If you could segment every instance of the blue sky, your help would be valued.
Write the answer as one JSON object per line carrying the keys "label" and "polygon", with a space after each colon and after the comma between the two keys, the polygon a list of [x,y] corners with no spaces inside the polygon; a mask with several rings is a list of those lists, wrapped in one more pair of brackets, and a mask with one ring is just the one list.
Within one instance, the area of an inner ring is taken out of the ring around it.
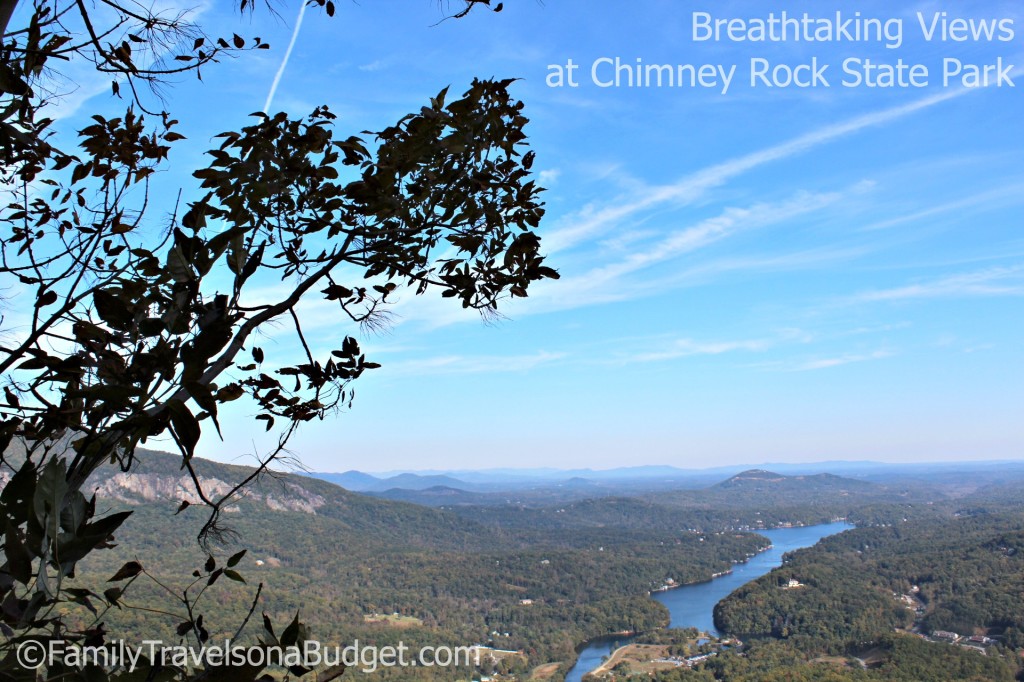
{"label": "blue sky", "polygon": [[[540,231],[561,280],[538,286],[529,299],[504,306],[505,321],[488,326],[441,300],[402,296],[391,331],[362,340],[370,357],[384,366],[359,380],[353,410],[303,429],[292,448],[309,468],[331,471],[539,466],[594,467],[660,463],[691,467],[739,463],[849,459],[905,461],[1020,458],[1024,453],[1024,134],[1024,16],[1017,2],[747,2],[508,0],[501,14],[479,11],[460,21],[443,21],[440,5],[427,1],[341,2],[333,20],[309,9],[270,107],[300,115],[325,102],[339,115],[338,130],[346,135],[384,127],[449,85],[458,92],[474,77],[518,77],[514,93],[524,101],[548,213]],[[262,108],[293,32],[298,7],[293,1],[243,19],[208,6],[200,19],[208,26],[268,40],[275,49],[233,59],[171,90],[172,104],[189,141],[177,148],[166,182],[190,187],[187,175],[217,132],[246,124],[246,114]],[[836,12],[903,21],[904,39],[899,49],[877,42],[694,42],[693,11],[746,20],[783,12],[835,18]],[[624,63],[737,65],[732,87],[597,87],[588,71],[596,59],[619,57]],[[842,87],[842,62],[849,58],[925,64],[931,72],[927,88]],[[924,41],[917,17],[946,11],[947,18],[1004,19],[1013,30],[1012,41]],[[831,88],[751,88],[747,74],[755,56],[777,65],[827,64]],[[942,64],[947,57],[967,63],[1014,65],[1015,88],[942,86]],[[244,415],[237,416],[224,443],[204,438],[203,454],[233,461],[262,446]],[[305,311],[314,345],[322,349],[347,332],[328,307],[311,303]],[[580,63],[577,88],[548,86],[550,66]],[[66,118],[73,125],[106,102],[97,96]],[[271,334],[263,348],[287,355],[289,340]]]}

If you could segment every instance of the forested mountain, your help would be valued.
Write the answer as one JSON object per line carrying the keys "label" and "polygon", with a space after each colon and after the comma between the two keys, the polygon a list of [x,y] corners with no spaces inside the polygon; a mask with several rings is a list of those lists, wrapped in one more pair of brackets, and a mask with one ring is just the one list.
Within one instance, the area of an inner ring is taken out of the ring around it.
{"label": "forested mountain", "polygon": [[[260,478],[244,490],[238,503],[227,509],[226,523],[233,526],[235,517],[271,522],[267,512],[292,512],[336,521],[332,532],[337,543],[372,547],[416,547],[436,549],[468,549],[493,546],[498,540],[493,532],[478,524],[445,511],[409,504],[381,500],[350,492],[328,482],[288,473],[272,473]],[[187,474],[180,470],[180,459],[159,452],[143,451],[138,454],[138,463],[129,474],[117,473],[112,469],[101,470],[91,481],[91,486],[102,500],[116,500],[132,506],[142,505],[174,512],[181,501],[198,502]],[[251,473],[251,467],[226,464],[197,458],[192,461],[206,491],[222,494]],[[201,510],[188,510],[199,517]]]}
{"label": "forested mountain", "polygon": [[[700,667],[658,674],[655,679],[782,680],[936,680],[940,665],[965,675],[955,679],[1010,680],[1017,669],[1005,660],[893,634],[896,629],[987,634],[1012,647],[1024,647],[1024,565],[1024,515],[1016,488],[983,483],[966,496],[829,475],[785,475],[752,469],[705,488],[575,500],[552,505],[468,504],[479,494],[442,487],[415,492],[461,502],[430,507],[356,494],[326,481],[290,474],[270,474],[248,489],[223,515],[235,539],[214,551],[220,561],[244,547],[249,551],[236,568],[247,583],[219,580],[204,596],[217,604],[217,622],[206,622],[212,635],[227,636],[241,623],[259,592],[256,608],[282,624],[300,611],[315,637],[324,642],[459,646],[479,643],[524,653],[504,659],[499,668],[524,680],[535,665],[558,661],[566,671],[580,642],[612,632],[654,630],[667,624],[667,611],[646,593],[665,584],[703,581],[763,548],[768,541],[749,530],[849,518],[862,527],[790,555],[783,567],[731,595],[715,611],[721,628],[747,640],[746,650],[713,657]],[[102,594],[108,578],[126,561],[136,560],[173,591],[182,588],[207,557],[193,539],[205,518],[201,504],[177,512],[182,500],[195,501],[175,457],[144,451],[130,476],[109,471],[89,482],[105,509],[135,511],[116,536],[134,552],[102,551],[81,565],[75,582]],[[110,633],[162,632],[173,640],[176,620],[137,608],[175,610],[161,587],[141,580],[100,617]],[[194,460],[204,487],[222,492],[251,472],[247,467]],[[473,670],[393,670],[378,674],[387,679],[466,679]],[[870,662],[867,670],[849,662],[854,654]],[[918,614],[902,597],[913,593]],[[801,583],[799,589],[783,589],[791,578]],[[930,655],[925,646],[943,646]]]}
{"label": "forested mountain", "polygon": [[613,527],[671,532],[743,530],[764,529],[789,525],[812,525],[846,517],[860,509],[883,504],[887,509],[894,505],[928,499],[925,492],[891,488],[873,483],[824,474],[788,476],[757,470],[739,474],[707,488],[670,491],[626,497],[608,496],[570,501],[552,506],[539,506],[510,504],[486,507],[450,505],[445,507],[466,518],[486,525],[519,529],[556,529]]}
{"label": "forested mountain", "polygon": [[770,493],[798,492],[803,493],[810,491],[820,492],[829,491],[842,495],[860,492],[875,492],[879,487],[867,482],[826,473],[810,475],[783,475],[761,469],[755,469],[739,473],[712,487],[712,489],[717,490]]}
{"label": "forested mountain", "polygon": [[901,682],[1008,681],[1019,679],[1019,651],[1024,645],[1024,509],[985,489],[957,502],[901,509],[895,521],[848,531],[787,555],[783,566],[735,591],[715,608],[716,625],[724,631],[741,635],[749,644],[743,654],[727,653],[709,660],[696,669],[655,675],[656,681],[719,680],[731,682],[828,680],[836,682],[880,680]]}
{"label": "forested mountain", "polygon": [[440,486],[451,487],[462,489],[476,489],[474,485],[450,476],[440,475],[422,475],[410,473],[401,474],[381,479],[371,475],[356,471],[351,471],[340,474],[330,473],[316,473],[312,477],[325,480],[355,492],[380,492],[393,489],[398,489],[414,491]]}
{"label": "forested mountain", "polygon": [[392,488],[381,492],[372,493],[374,497],[397,501],[405,501],[430,507],[477,506],[502,506],[513,503],[507,496],[500,500],[494,493],[478,493],[448,486],[439,485],[423,489]]}
{"label": "forested mountain", "polygon": [[706,489],[679,491],[660,494],[656,499],[661,503],[687,507],[709,505],[716,508],[761,506],[775,508],[797,505],[849,508],[875,502],[893,502],[901,500],[924,499],[927,493],[922,490],[905,486],[892,486],[824,473],[809,475],[783,475],[759,469],[742,472]]}
{"label": "forested mountain", "polygon": [[[217,602],[220,621],[205,625],[213,634],[226,635],[244,618],[259,582],[264,585],[258,605],[277,622],[288,621],[299,609],[316,636],[325,641],[402,641],[429,645],[486,643],[526,653],[517,665],[573,660],[575,647],[586,639],[612,632],[650,630],[668,622],[665,609],[646,594],[670,580],[680,583],[704,580],[763,548],[767,540],[752,533],[701,534],[688,531],[685,517],[669,524],[670,510],[658,508],[665,517],[660,525],[645,528],[630,519],[629,510],[606,514],[607,522],[577,521],[551,526],[484,523],[469,515],[364,496],[312,478],[277,473],[260,480],[223,516],[238,541],[216,553],[222,557],[246,547],[249,552],[237,568],[249,583],[218,582],[207,596]],[[109,473],[91,482],[103,504],[136,512],[117,535],[134,552],[130,557],[116,549],[98,554],[81,567],[77,581],[102,592],[106,580],[124,561],[137,560],[165,584],[179,584],[206,561],[193,539],[205,516],[200,504],[174,515],[189,489],[172,457],[146,451],[132,475]],[[224,489],[249,473],[245,467],[194,460],[204,487]],[[127,608],[108,611],[105,622],[112,632],[152,631],[153,614]],[[167,599],[158,588],[141,584],[126,593],[123,605],[151,607]],[[396,613],[408,618],[397,629],[374,615]],[[173,632],[174,618],[164,618],[163,627]],[[458,677],[457,670],[433,675]],[[633,499],[627,504],[652,505]]]}
{"label": "forested mountain", "polygon": [[[780,568],[738,590],[716,607],[716,621],[724,630],[738,634],[790,638],[809,638],[838,654],[858,642],[876,639],[898,628],[916,628],[925,633],[941,630],[964,634],[998,636],[1014,648],[1024,646],[1024,514],[1008,512],[965,516],[941,520],[914,520],[887,527],[863,528],[827,538],[814,547],[793,553]],[[800,589],[783,589],[791,578],[801,583]]]}

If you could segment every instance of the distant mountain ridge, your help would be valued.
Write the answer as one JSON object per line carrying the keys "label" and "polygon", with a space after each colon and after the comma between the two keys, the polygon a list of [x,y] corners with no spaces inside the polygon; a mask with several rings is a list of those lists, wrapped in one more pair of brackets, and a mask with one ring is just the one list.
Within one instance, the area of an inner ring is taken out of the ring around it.
{"label": "distant mountain ridge", "polygon": [[872,488],[873,484],[863,480],[844,477],[829,473],[823,473],[808,475],[795,475],[789,476],[762,469],[752,469],[737,474],[718,484],[713,488],[724,489],[749,489],[777,490],[785,488],[797,488],[804,490],[811,488],[819,488],[865,490]]}
{"label": "distant mountain ridge", "polygon": [[615,468],[606,470],[584,469],[494,469],[475,471],[452,471],[432,470],[413,472],[388,472],[376,475],[354,470],[341,473],[325,472],[311,472],[310,476],[331,482],[356,492],[381,492],[396,488],[411,490],[423,490],[437,486],[451,487],[476,492],[508,490],[557,484],[572,485],[628,481],[658,481],[683,485],[689,479],[706,477],[708,473],[697,470],[686,470],[670,466],[654,465]]}
{"label": "distant mountain ridge", "polygon": [[494,505],[493,493],[478,493],[445,486],[435,486],[429,488],[413,490],[398,488],[392,488],[381,492],[365,493],[381,499],[406,502],[431,507],[445,507],[475,505]]}
{"label": "distant mountain ridge", "polygon": [[[488,536],[478,524],[446,511],[404,502],[381,499],[350,491],[330,482],[292,473],[269,472],[243,490],[225,509],[227,525],[255,526],[265,530],[280,522],[279,514],[299,514],[322,531],[329,531],[342,543],[441,548],[461,548],[480,545]],[[193,505],[180,516],[192,518],[204,514],[189,477],[180,470],[179,455],[140,449],[130,475],[111,467],[103,467],[89,480],[88,489],[96,491],[101,498],[120,502],[130,509],[147,509],[160,514],[172,514],[183,500]],[[253,472],[252,467],[195,458],[191,461],[204,490],[210,497],[219,497]]]}
{"label": "distant mountain ridge", "polygon": [[411,473],[404,473],[386,478],[379,478],[370,474],[353,470],[342,473],[311,473],[311,477],[331,482],[353,492],[381,492],[392,489],[421,490],[439,486],[466,489],[474,488],[473,484],[445,475],[422,475]]}
{"label": "distant mountain ridge", "polygon": [[532,476],[506,469],[455,473],[420,473],[406,472],[383,478],[355,470],[339,473],[311,473],[313,477],[337,484],[348,490],[386,499],[404,501],[431,506],[460,505],[495,505],[518,503],[533,506],[620,495],[643,495],[661,492],[696,491],[716,488],[751,487],[755,482],[762,485],[784,484],[799,492],[806,486],[848,490],[867,490],[871,486],[862,480],[822,473],[802,473],[791,475],[760,469],[725,468],[733,477],[724,480],[722,470],[685,470],[668,466],[641,466],[604,470],[541,470],[544,477]]}

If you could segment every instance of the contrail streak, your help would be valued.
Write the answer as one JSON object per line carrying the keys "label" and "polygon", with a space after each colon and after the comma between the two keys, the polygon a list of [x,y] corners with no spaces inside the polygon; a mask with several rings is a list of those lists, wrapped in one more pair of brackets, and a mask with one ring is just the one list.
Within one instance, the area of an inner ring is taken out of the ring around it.
{"label": "contrail streak", "polygon": [[307,5],[307,0],[300,0],[300,6],[295,25],[291,38],[285,53],[274,78],[263,108],[263,113],[268,113],[277,89],[288,63],[299,34]]}

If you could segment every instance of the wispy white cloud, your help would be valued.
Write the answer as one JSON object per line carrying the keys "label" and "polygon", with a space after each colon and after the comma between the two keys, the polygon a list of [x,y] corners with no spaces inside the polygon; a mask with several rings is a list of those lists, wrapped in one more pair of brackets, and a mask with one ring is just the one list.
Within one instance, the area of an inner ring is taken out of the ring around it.
{"label": "wispy white cloud", "polygon": [[500,373],[519,372],[531,370],[541,365],[548,365],[567,358],[567,353],[540,351],[532,354],[504,356],[497,355],[481,356],[448,355],[388,363],[384,371],[391,375],[417,375]]}
{"label": "wispy white cloud", "polygon": [[868,335],[908,329],[914,326],[908,320],[902,322],[859,327],[840,332],[836,337],[842,337]]}
{"label": "wispy white cloud", "polygon": [[697,340],[688,336],[659,335],[652,337],[643,337],[621,338],[608,342],[613,347],[617,349],[624,347],[628,350],[619,351],[606,362],[610,364],[624,364],[658,362],[696,356],[714,356],[735,353],[755,353],[768,351],[782,346],[807,344],[815,341],[815,336],[800,328],[789,327],[777,329],[760,337],[735,339]]}
{"label": "wispy white cloud", "polygon": [[619,263],[598,269],[590,274],[601,276],[619,276],[696,250],[723,239],[741,230],[754,229],[785,221],[798,216],[819,210],[839,200],[844,195],[838,192],[813,194],[802,192],[784,203],[759,203],[746,208],[729,207],[718,215],[681,230],[675,232],[648,249],[634,253]]}
{"label": "wispy white cloud", "polygon": [[729,207],[717,215],[671,233],[656,243],[637,250],[614,262],[596,267],[577,275],[567,275],[557,282],[536,287],[536,295],[516,305],[516,313],[548,311],[630,299],[650,289],[650,281],[633,282],[626,281],[631,274],[677,258],[713,244],[741,231],[755,229],[783,222],[831,206],[849,194],[863,191],[863,186],[859,184],[842,192],[820,193],[800,192],[785,201],[774,203],[758,203],[748,207]]}
{"label": "wispy white cloud", "polygon": [[898,287],[860,292],[844,300],[849,303],[864,303],[947,297],[1000,296],[1024,296],[1024,265],[1010,267],[996,267],[974,272],[957,274],[924,282]]}
{"label": "wispy white cloud", "polygon": [[672,184],[648,189],[637,198],[616,201],[602,207],[590,207],[570,218],[545,237],[545,247],[549,254],[569,248],[620,223],[630,216],[666,204],[691,204],[710,190],[741,174],[766,164],[800,154],[816,147],[867,128],[890,122],[970,92],[966,89],[951,89],[907,104],[864,115],[815,130],[779,144],[711,166],[686,176]]}
{"label": "wispy white cloud", "polygon": [[764,351],[773,345],[773,341],[765,339],[702,342],[687,338],[673,340],[662,350],[638,353],[621,359],[622,362],[650,362],[663,361],[692,356],[718,355],[740,351],[753,352]]}
{"label": "wispy white cloud", "polygon": [[607,251],[620,253],[628,252],[630,248],[635,248],[637,244],[656,238],[662,233],[655,229],[632,229],[632,230],[617,232],[609,235],[600,241],[601,248]]}
{"label": "wispy white cloud", "polygon": [[897,354],[891,350],[884,349],[871,352],[851,353],[824,356],[808,359],[790,359],[774,360],[748,365],[753,369],[770,372],[805,372],[832,368],[850,364],[880,360],[893,357]]}
{"label": "wispy white cloud", "polygon": [[1000,205],[1024,203],[1024,184],[1015,183],[951,201],[909,214],[895,217],[870,224],[861,229],[867,231],[880,230],[953,212],[959,213],[977,207],[985,208],[995,205]]}
{"label": "wispy white cloud", "polygon": [[789,368],[790,371],[810,371],[831,368],[849,364],[883,359],[892,357],[895,353],[885,350],[880,350],[871,353],[863,354],[849,354],[833,357],[816,359],[797,364]]}
{"label": "wispy white cloud", "polygon": [[865,246],[840,246],[808,249],[786,253],[746,255],[714,258],[679,270],[666,277],[652,279],[645,282],[645,286],[650,290],[664,290],[669,288],[710,282],[724,275],[735,274],[783,272],[814,269],[849,261],[861,257],[870,252],[870,248]]}
{"label": "wispy white cloud", "polygon": [[541,185],[549,186],[555,183],[561,175],[561,169],[556,168],[542,170],[538,175],[538,180]]}

